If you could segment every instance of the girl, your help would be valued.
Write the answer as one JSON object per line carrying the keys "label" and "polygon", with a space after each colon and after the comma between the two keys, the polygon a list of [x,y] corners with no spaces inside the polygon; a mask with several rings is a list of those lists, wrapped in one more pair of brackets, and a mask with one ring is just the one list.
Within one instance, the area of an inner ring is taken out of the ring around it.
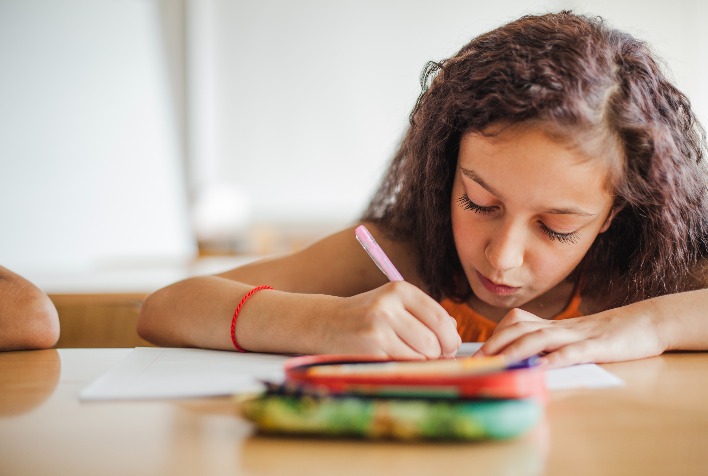
{"label": "girl", "polygon": [[379,189],[362,218],[407,281],[388,283],[354,238],[353,228],[334,234],[300,252],[244,266],[216,276],[191,278],[155,292],[144,304],[138,325],[141,336],[158,344],[287,353],[359,353],[404,358],[452,357],[462,341],[486,341],[479,354],[504,354],[517,359],[544,351],[550,366],[650,357],[671,349],[708,349],[708,323],[702,314],[708,307],[708,170],[705,157],[705,135],[686,99],[664,76],[646,45],[594,18],[563,13],[524,17],[474,39],[452,58],[427,66],[422,77],[423,91],[411,115],[409,128]]}

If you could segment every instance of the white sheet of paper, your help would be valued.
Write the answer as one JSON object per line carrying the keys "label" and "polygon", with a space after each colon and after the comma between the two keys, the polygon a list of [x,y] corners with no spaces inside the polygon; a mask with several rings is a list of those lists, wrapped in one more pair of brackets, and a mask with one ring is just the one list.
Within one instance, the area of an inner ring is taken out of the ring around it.
{"label": "white sheet of paper", "polygon": [[[284,377],[283,365],[288,356],[278,355],[175,348],[137,348],[129,352],[127,356],[81,391],[79,396],[82,400],[161,399],[219,396],[260,391],[263,387],[261,380],[281,382]],[[547,386],[551,390],[578,388],[598,388],[622,385],[622,380],[594,364],[586,364],[547,371]],[[482,344],[465,343],[457,356],[471,355]]]}
{"label": "white sheet of paper", "polygon": [[546,385],[549,390],[560,390],[582,388],[601,388],[622,386],[623,382],[620,378],[595,364],[581,364],[568,367],[550,370],[546,371]]}
{"label": "white sheet of paper", "polygon": [[229,395],[259,391],[264,387],[259,380],[282,381],[284,377],[283,364],[288,357],[281,355],[241,353],[198,349],[170,348],[134,348],[127,356],[81,391],[78,397],[83,400],[182,398]]}

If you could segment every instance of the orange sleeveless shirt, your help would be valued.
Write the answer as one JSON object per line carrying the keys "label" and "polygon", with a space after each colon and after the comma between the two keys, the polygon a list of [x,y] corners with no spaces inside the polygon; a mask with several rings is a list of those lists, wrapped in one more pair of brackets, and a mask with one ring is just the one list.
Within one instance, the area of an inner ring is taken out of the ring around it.
{"label": "orange sleeveless shirt", "polygon": [[[484,342],[490,337],[496,327],[497,323],[478,313],[464,302],[456,302],[450,299],[443,299],[440,303],[445,310],[457,321],[457,330],[463,342]],[[552,318],[557,320],[583,316],[579,308],[581,303],[580,286],[575,286],[573,294],[567,305],[560,313]]]}

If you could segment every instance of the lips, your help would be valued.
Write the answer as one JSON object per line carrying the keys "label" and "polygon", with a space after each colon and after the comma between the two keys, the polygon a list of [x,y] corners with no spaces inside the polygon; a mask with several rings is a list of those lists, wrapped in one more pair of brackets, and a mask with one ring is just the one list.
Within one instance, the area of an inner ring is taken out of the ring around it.
{"label": "lips", "polygon": [[476,272],[479,280],[486,289],[491,293],[497,295],[505,296],[513,294],[521,288],[519,287],[507,286],[507,285],[495,283],[479,273],[480,272]]}

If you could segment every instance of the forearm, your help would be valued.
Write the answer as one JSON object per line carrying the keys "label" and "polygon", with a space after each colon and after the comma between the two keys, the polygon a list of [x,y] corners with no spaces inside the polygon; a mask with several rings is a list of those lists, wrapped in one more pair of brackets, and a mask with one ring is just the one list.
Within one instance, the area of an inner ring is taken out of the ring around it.
{"label": "forearm", "polygon": [[[166,346],[195,347],[230,350],[234,349],[230,334],[231,324],[235,309],[242,299],[254,286],[219,277],[212,276],[193,278],[179,282],[163,289],[150,296],[143,305],[138,323],[138,331],[141,336],[156,344]],[[263,290],[254,294],[246,301],[239,314],[236,330],[236,334],[240,347],[251,351],[289,353],[299,353],[322,352],[322,343],[318,322],[328,314],[322,310],[337,297],[289,293],[267,290]]]}
{"label": "forearm", "polygon": [[415,285],[414,263],[406,261],[406,248],[384,240],[396,261],[404,264],[401,271],[413,281],[389,283],[372,262],[353,236],[351,229],[330,236],[298,253],[239,267],[216,276],[191,278],[159,290],[147,299],[142,308],[137,329],[141,336],[158,345],[234,350],[230,330],[235,310],[246,294],[259,284],[271,285],[277,290],[261,290],[250,296],[240,310],[236,327],[236,336],[239,346],[248,351],[280,353],[339,353],[377,355],[385,357],[416,358],[435,358],[454,355],[460,343],[454,321],[441,306]]}
{"label": "forearm", "polygon": [[639,306],[643,312],[648,314],[657,327],[657,332],[666,350],[708,350],[708,289],[700,290],[667,295],[634,304],[633,306]]}

